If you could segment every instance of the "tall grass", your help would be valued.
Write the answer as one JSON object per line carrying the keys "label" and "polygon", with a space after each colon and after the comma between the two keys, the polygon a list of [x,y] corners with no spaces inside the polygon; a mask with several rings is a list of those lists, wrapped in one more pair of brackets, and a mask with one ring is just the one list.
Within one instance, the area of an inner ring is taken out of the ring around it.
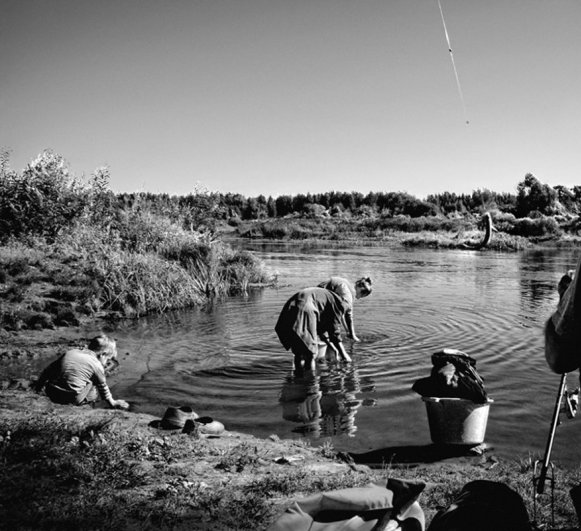
{"label": "tall grass", "polygon": [[[109,312],[122,317],[136,317],[151,313],[200,305],[210,296],[243,293],[253,286],[268,284],[273,278],[261,262],[251,253],[235,251],[221,242],[205,239],[198,235],[191,235],[164,222],[159,226],[169,235],[155,246],[156,236],[139,240],[140,251],[135,251],[136,243],[119,240],[117,236],[105,235],[99,230],[81,225],[67,231],[50,243],[39,243],[33,250],[25,243],[13,241],[0,249],[0,270],[5,288],[0,288],[0,296],[15,303],[0,312],[0,324],[14,328],[31,328],[32,310],[53,312],[53,319],[44,320],[49,328],[56,323],[57,312],[62,311],[65,301],[69,310],[86,314]],[[53,301],[60,298],[60,305]]]}
{"label": "tall grass", "polygon": [[177,263],[168,261],[156,255],[131,253],[124,251],[112,251],[96,257],[88,264],[85,270],[88,276],[96,282],[95,302],[99,309],[113,310],[130,317],[144,315],[155,311],[160,312],[177,308],[182,308],[201,303],[204,298],[191,274]]}
{"label": "tall grass", "polygon": [[268,284],[273,279],[261,262],[249,253],[234,251],[220,241],[204,225],[197,230],[174,212],[153,211],[147,202],[138,200],[126,205],[117,203],[107,187],[108,173],[103,170],[95,174],[91,185],[83,186],[69,175],[64,158],[46,151],[21,174],[4,171],[0,178],[3,195],[0,204],[5,230],[0,236],[0,297],[5,303],[0,310],[0,326],[7,328],[51,328],[58,325],[77,323],[80,316],[106,312],[125,317],[132,317],[202,304],[208,297],[248,291],[250,286]]}

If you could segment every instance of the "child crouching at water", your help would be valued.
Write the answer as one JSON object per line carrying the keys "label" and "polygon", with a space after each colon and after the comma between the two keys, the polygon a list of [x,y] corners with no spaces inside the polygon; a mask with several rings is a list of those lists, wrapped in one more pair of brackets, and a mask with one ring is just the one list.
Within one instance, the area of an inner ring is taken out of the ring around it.
{"label": "child crouching at water", "polygon": [[106,381],[105,368],[111,361],[116,359],[117,354],[116,343],[105,335],[101,335],[92,339],[88,346],[88,350],[71,349],[44,369],[34,387],[37,392],[41,392],[44,388],[47,395],[54,403],[65,404],[81,405],[98,401],[99,395],[113,408],[128,409],[129,405],[125,400],[114,400]]}

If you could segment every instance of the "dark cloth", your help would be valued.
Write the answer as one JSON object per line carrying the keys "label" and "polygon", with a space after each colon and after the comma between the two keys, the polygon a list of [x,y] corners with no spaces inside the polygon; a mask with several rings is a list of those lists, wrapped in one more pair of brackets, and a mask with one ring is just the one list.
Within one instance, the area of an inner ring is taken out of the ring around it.
{"label": "dark cloth", "polygon": [[286,350],[305,348],[316,358],[318,354],[319,337],[326,335],[332,341],[341,341],[341,334],[342,320],[346,309],[345,304],[341,298],[329,290],[317,287],[304,289],[296,293],[285,303],[275,326],[275,330],[281,343]]}
{"label": "dark cloth", "polygon": [[545,358],[551,370],[558,374],[574,371],[581,366],[581,285],[581,258],[577,265],[573,279],[562,294],[557,308],[545,325]]}
{"label": "dark cloth", "polygon": [[432,355],[432,368],[430,376],[418,380],[413,384],[412,389],[422,396],[431,397],[462,398],[470,400],[476,403],[482,403],[487,402],[488,398],[483,381],[475,369],[476,362],[473,358],[458,350],[445,349]]}
{"label": "dark cloth", "polygon": [[485,480],[476,480],[465,485],[458,496],[450,506],[436,514],[428,527],[428,531],[531,531],[529,520],[528,513],[522,498],[518,493],[502,483]]}

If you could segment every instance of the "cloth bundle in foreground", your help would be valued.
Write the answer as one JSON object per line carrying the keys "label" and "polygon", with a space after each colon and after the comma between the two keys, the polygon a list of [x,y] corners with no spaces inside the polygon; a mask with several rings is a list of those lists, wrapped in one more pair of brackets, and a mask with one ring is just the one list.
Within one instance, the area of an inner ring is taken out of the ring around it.
{"label": "cloth bundle in foreground", "polygon": [[267,531],[370,531],[380,529],[388,529],[392,531],[425,531],[425,515],[417,501],[426,484],[419,481],[408,481],[389,478],[385,487],[374,483],[364,487],[343,489],[316,494],[296,501],[269,527]]}
{"label": "cloth bundle in foreground", "polygon": [[437,513],[428,527],[428,531],[531,531],[528,514],[522,497],[508,486],[498,482],[483,480],[476,480],[466,484],[451,505]]}

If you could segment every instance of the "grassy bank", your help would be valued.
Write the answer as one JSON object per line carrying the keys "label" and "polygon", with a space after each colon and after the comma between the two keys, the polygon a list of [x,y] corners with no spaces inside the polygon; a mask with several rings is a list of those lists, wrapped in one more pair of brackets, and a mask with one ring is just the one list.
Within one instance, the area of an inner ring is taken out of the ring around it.
{"label": "grassy bank", "polygon": [[[502,482],[518,492],[524,500],[531,520],[534,515],[531,456],[524,456],[521,460],[502,462],[489,453],[482,456],[447,459],[436,463],[398,462],[398,455],[369,457],[337,455],[329,443],[317,449],[299,441],[282,441],[274,436],[265,440],[230,432],[220,438],[196,438],[186,434],[162,431],[150,425],[155,419],[148,415],[86,407],[61,406],[50,403],[47,398],[22,389],[0,390],[0,470],[3,480],[0,484],[0,520],[4,529],[266,529],[293,500],[313,493],[386,481],[388,477],[422,480],[427,485],[419,500],[429,523],[438,510],[448,506],[468,481],[483,479]],[[577,521],[567,490],[580,481],[580,470],[556,469],[555,526],[551,526],[551,513],[547,495],[538,499],[537,524],[545,529],[573,529]]]}
{"label": "grassy bank", "polygon": [[272,283],[273,279],[260,261],[251,253],[236,251],[219,241],[198,233],[190,232],[155,218],[142,217],[132,220],[132,231],[142,231],[133,239],[126,235],[112,234],[84,225],[78,225],[61,233],[51,241],[37,236],[11,241],[0,247],[0,297],[3,303],[0,312],[0,326],[8,330],[53,328],[57,326],[77,325],[83,320],[99,317],[119,318],[133,317],[203,304],[210,297],[244,292],[252,287]]}
{"label": "grassy bank", "polygon": [[132,317],[202,304],[210,297],[243,292],[253,285],[264,285],[272,281],[260,262],[250,253],[234,251],[215,237],[211,206],[202,193],[195,203],[180,209],[155,207],[145,198],[121,199],[110,191],[108,168],[99,168],[86,183],[70,175],[67,163],[60,155],[45,150],[20,173],[8,169],[5,156],[0,171],[0,327],[8,330],[39,329],[78,324],[81,320],[98,316],[115,317]]}
{"label": "grassy bank", "polygon": [[[318,217],[292,216],[282,219],[270,219],[244,222],[237,225],[237,231],[240,236],[247,239],[344,241],[378,245],[383,244],[449,249],[463,249],[476,246],[484,239],[484,230],[481,223],[482,219],[480,215],[467,214],[448,217],[440,215],[413,217],[401,215],[391,216],[382,216],[377,213],[369,216]],[[517,251],[537,246],[580,245],[581,239],[577,232],[577,225],[569,216],[544,216],[517,218],[513,215],[492,210],[491,215],[495,231],[486,249],[498,251]]]}

